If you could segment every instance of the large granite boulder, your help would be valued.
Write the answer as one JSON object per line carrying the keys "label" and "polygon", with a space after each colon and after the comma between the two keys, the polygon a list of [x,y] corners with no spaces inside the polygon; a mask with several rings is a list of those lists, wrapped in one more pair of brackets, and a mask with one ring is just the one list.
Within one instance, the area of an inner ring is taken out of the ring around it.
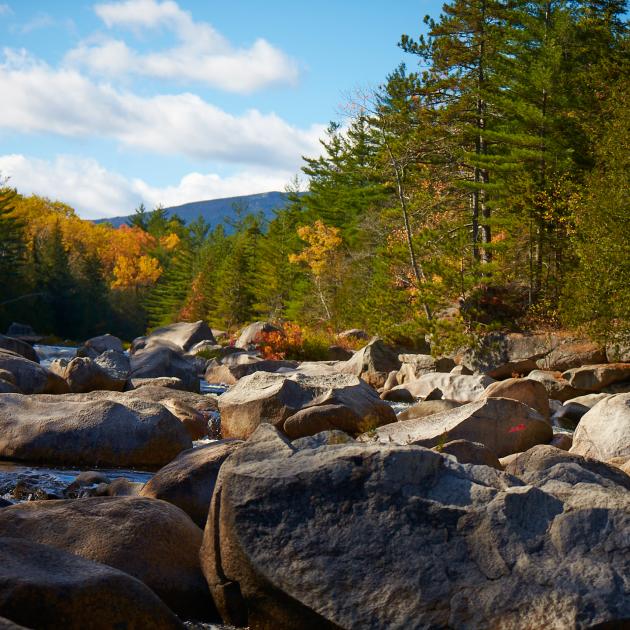
{"label": "large granite boulder", "polygon": [[374,388],[378,388],[383,387],[390,372],[399,370],[402,365],[397,353],[383,342],[383,340],[377,338],[372,341],[362,349],[357,351],[348,361],[341,365],[340,370],[342,373],[351,374],[361,378]]}
{"label": "large granite boulder", "polygon": [[559,344],[552,350],[542,358],[536,361],[537,367],[544,370],[558,371],[562,372],[569,369],[580,367],[584,365],[591,364],[605,363],[607,361],[605,349],[598,345],[587,340],[577,340]]}
{"label": "large granite boulder", "polygon": [[432,447],[458,439],[462,439],[483,444],[495,453],[498,458],[511,454],[524,451],[537,444],[548,443],[553,439],[553,431],[550,425],[537,411],[518,401],[505,398],[489,398],[419,419],[400,421],[380,427],[373,431],[358,438],[363,441],[372,441],[384,444],[411,444]]}
{"label": "large granite boulder", "polygon": [[157,472],[154,477],[145,484],[140,493],[144,497],[159,499],[169,502],[186,512],[197,525],[203,529],[206,523],[210,502],[221,465],[243,442],[239,440],[221,440],[201,447],[182,452],[171,462]]}
{"label": "large granite boulder", "polygon": [[39,363],[39,358],[32,345],[20,340],[0,334],[0,349],[8,350],[14,353],[18,354],[27,359],[34,362]]}
{"label": "large granite boulder", "polygon": [[117,569],[90,561],[59,549],[20,538],[0,538],[0,615],[29,628],[48,628],[62,630],[110,630],[114,628],[150,628],[158,630],[184,630],[184,626],[152,590],[135,578]]}
{"label": "large granite boulder", "polygon": [[416,398],[425,398],[435,390],[440,390],[444,399],[465,403],[477,400],[488,386],[495,382],[491,377],[483,375],[462,375],[447,373],[427,373],[414,380],[407,381],[402,385],[395,387],[391,391],[398,389],[406,389]]}
{"label": "large granite boulder", "polygon": [[209,341],[216,345],[216,341],[210,328],[206,323],[201,320],[193,323],[183,322],[175,323],[153,330],[146,339],[146,344],[150,345],[173,344],[181,349],[182,351],[187,352],[194,346],[200,342]]}
{"label": "large granite boulder", "polygon": [[125,386],[130,370],[130,358],[126,353],[115,350],[107,350],[95,358],[94,362],[112,378],[119,382],[122,382]]}
{"label": "large granite boulder", "polygon": [[[529,484],[535,485],[540,481],[546,478],[553,478],[548,472],[559,464],[563,466],[563,475],[568,470],[565,464],[577,464],[580,468],[580,475],[584,475],[584,470],[589,471],[603,479],[630,490],[630,477],[616,467],[597,460],[562,450],[551,445],[537,445],[520,454],[506,466],[505,471],[518,477]],[[600,484],[605,483],[600,480]]]}
{"label": "large granite boulder", "polygon": [[178,453],[193,446],[191,440],[181,422],[161,404],[130,399],[124,401],[74,394],[53,396],[43,395],[26,396],[19,394],[6,394],[0,397],[0,458],[59,465],[74,465],[128,467],[160,467],[172,460]]}
{"label": "large granite boulder", "polygon": [[530,380],[534,380],[542,384],[545,388],[549,398],[563,402],[587,393],[585,390],[577,389],[570,384],[569,381],[564,378],[560,372],[552,372],[537,369],[530,372],[526,377]]}
{"label": "large granite boulder", "polygon": [[[357,416],[356,432],[360,432],[361,427],[372,428],[395,421],[395,415],[390,406],[383,402],[375,391],[359,378],[348,374],[323,374],[295,372],[287,374],[257,372],[241,379],[219,398],[218,402],[221,419],[222,437],[247,439],[261,423],[270,423],[282,430],[286,420],[306,406],[329,405],[338,405],[350,408]],[[300,431],[300,436],[306,435]]]}
{"label": "large granite boulder", "polygon": [[563,377],[575,388],[592,392],[598,392],[611,385],[626,381],[630,381],[630,363],[614,363],[612,364],[586,365],[578,368],[568,370],[563,373]]}
{"label": "large granite boulder", "polygon": [[149,587],[176,612],[189,618],[207,618],[215,611],[200,569],[198,554],[202,539],[202,532],[183,511],[170,503],[142,498],[88,498],[79,500],[27,502],[0,510],[0,537],[22,538],[54,547],[92,561],[113,567],[138,579]]}
{"label": "large granite boulder", "polygon": [[110,334],[106,334],[88,339],[77,351],[77,356],[82,357],[96,358],[98,356],[108,351],[123,352],[123,344],[120,339]]}
{"label": "large granite boulder", "polygon": [[165,343],[151,344],[137,351],[131,356],[130,369],[130,380],[165,377],[175,377],[180,379],[188,391],[199,392],[199,382],[198,371],[194,363],[183,355],[175,345]]}
{"label": "large granite boulder", "polygon": [[202,566],[224,622],[256,628],[302,629],[307,628],[347,629],[416,628],[572,628],[611,627],[630,618],[630,603],[625,588],[630,553],[626,533],[630,524],[630,494],[618,485],[598,484],[600,478],[588,471],[571,473],[586,483],[571,484],[563,480],[541,480],[537,488],[487,466],[464,465],[422,447],[349,443],[315,448],[295,448],[269,425],[260,427],[254,436],[225,462],[220,471],[201,550]]}
{"label": "large granite boulder", "polygon": [[85,393],[98,390],[123,391],[126,382],[126,378],[117,378],[115,374],[105,369],[94,360],[86,357],[76,357],[66,364],[60,365],[59,374],[68,384],[71,392],[76,393]]}
{"label": "large granite boulder", "polygon": [[400,354],[398,357],[402,364],[398,372],[398,383],[403,384],[408,381],[417,379],[424,374],[435,372],[449,372],[456,367],[453,359],[449,357],[442,357],[436,358],[431,355],[425,354]]}
{"label": "large granite boulder", "polygon": [[272,372],[295,370],[299,365],[298,361],[280,360],[266,360],[259,357],[253,356],[248,353],[240,353],[229,355],[219,362],[215,360],[210,361],[206,368],[204,377],[207,383],[220,383],[228,385],[232,385],[243,377],[259,371]]}
{"label": "large granite boulder", "polygon": [[621,457],[630,458],[630,394],[618,394],[601,400],[586,413],[581,418],[573,437],[573,444],[569,452],[604,461]]}
{"label": "large granite boulder", "polygon": [[68,392],[69,388],[66,382],[58,375],[45,368],[38,363],[27,359],[21,355],[7,350],[0,350],[0,369],[5,371],[11,373],[14,379],[14,383],[24,394],[60,394]]}
{"label": "large granite boulder", "polygon": [[519,401],[538,411],[545,418],[549,418],[550,414],[549,399],[546,389],[543,384],[537,381],[526,378],[511,378],[502,381],[498,381],[489,385],[480,396],[480,399],[495,398],[508,398]]}

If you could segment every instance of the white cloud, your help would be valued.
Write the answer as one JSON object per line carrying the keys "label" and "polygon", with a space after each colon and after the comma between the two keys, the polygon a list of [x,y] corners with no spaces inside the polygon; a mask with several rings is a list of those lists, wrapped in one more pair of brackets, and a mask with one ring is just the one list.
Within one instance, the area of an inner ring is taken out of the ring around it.
{"label": "white cloud", "polygon": [[191,93],[186,93],[145,97],[115,88],[111,84],[94,82],[72,69],[53,69],[43,62],[32,57],[24,50],[4,49],[5,61],[0,66],[0,82],[3,94],[3,111],[0,117],[0,127],[23,132],[50,132],[64,136],[112,138],[126,146],[170,155],[178,154],[201,160],[211,160],[254,165],[267,165],[292,170],[299,168],[301,155],[314,155],[320,152],[318,141],[324,130],[324,125],[312,125],[305,129],[292,126],[275,114],[263,114],[254,108],[240,115],[230,114]]}
{"label": "white cloud", "polygon": [[180,82],[191,81],[238,93],[247,93],[278,83],[295,83],[299,74],[298,63],[264,39],[258,39],[248,48],[236,48],[207,22],[195,22],[189,12],[182,10],[174,1],[158,2],[154,0],[128,0],[124,2],[109,3],[96,5],[95,11],[108,27],[126,27],[134,30],[163,28],[173,33],[178,43],[174,47],[158,52],[141,53],[128,47],[124,41],[110,38],[84,41],[66,54],[65,63],[74,67],[80,67],[112,77],[133,74]]}
{"label": "white cloud", "polygon": [[53,161],[31,158],[20,154],[0,155],[0,175],[10,177],[9,185],[15,187],[23,194],[36,194],[65,202],[85,218],[100,218],[130,214],[141,201],[150,208],[160,204],[166,206],[179,205],[187,202],[257,193],[283,189],[292,176],[291,172],[250,169],[225,177],[212,173],[191,173],[184,176],[177,184],[165,187],[153,186],[141,179],[128,179],[117,173],[107,170],[95,160],[76,156],[57,156]]}

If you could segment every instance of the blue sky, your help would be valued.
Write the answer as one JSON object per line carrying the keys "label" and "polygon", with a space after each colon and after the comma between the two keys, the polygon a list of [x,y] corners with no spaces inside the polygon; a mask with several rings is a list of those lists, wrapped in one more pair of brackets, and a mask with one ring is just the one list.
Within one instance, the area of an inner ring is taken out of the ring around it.
{"label": "blue sky", "polygon": [[299,170],[301,154],[314,155],[318,150],[318,140],[329,120],[341,120],[345,105],[356,92],[377,86],[400,61],[415,62],[395,46],[402,32],[418,35],[425,13],[437,14],[442,3],[431,0],[301,2],[237,0],[232,3],[188,0],[130,0],[101,2],[0,0],[0,84],[3,88],[0,122],[0,173],[23,194],[37,193],[70,203],[84,218],[129,214],[141,201],[150,206],[282,189]]}

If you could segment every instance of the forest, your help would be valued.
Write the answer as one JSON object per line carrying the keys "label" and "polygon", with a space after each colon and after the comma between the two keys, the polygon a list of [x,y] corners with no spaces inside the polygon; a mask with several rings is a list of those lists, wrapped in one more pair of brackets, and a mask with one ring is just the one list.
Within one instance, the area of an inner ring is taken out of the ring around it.
{"label": "forest", "polygon": [[202,220],[186,225],[159,207],[149,211],[140,205],[128,225],[117,228],[80,219],[73,209],[59,201],[19,194],[5,178],[0,191],[0,330],[17,321],[30,324],[37,332],[75,340],[108,331],[128,340],[156,326],[175,321],[207,320],[214,327],[230,331],[256,319],[287,322],[315,338],[356,326],[410,348],[429,334],[437,352],[494,329],[524,330],[579,329],[595,339],[627,343],[630,338],[630,150],[629,47],[626,0],[450,0],[439,17],[425,17],[425,36],[403,34],[398,44],[407,54],[407,64],[394,68],[379,87],[352,95],[340,120],[329,125],[320,156],[305,156],[301,174],[288,186],[289,204],[268,221],[240,206],[227,224],[209,225]]}

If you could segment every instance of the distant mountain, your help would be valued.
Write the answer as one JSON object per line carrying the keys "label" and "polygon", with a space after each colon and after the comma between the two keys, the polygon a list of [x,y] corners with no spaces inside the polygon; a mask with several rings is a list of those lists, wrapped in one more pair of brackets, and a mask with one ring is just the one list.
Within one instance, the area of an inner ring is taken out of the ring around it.
{"label": "distant mountain", "polygon": [[[266,218],[273,218],[273,210],[284,208],[287,203],[287,193],[273,191],[264,193],[193,202],[165,208],[169,215],[176,214],[183,219],[186,224],[194,221],[201,215],[213,228],[220,223],[235,215],[234,206],[242,207],[246,213],[256,214],[261,211]],[[127,223],[133,215],[122,216],[96,220],[95,223],[111,223],[115,228]]]}

